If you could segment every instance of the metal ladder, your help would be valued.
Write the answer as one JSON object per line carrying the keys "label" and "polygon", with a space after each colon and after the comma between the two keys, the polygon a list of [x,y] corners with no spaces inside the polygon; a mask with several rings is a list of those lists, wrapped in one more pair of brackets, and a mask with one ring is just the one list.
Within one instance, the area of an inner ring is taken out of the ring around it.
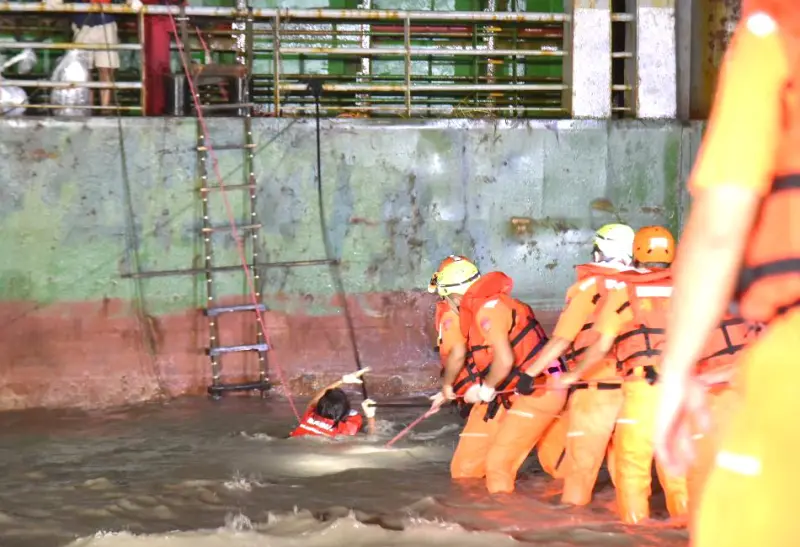
{"label": "metal ladder", "polygon": [[[245,19],[236,22],[245,32],[244,48],[240,49],[236,65],[222,65],[210,64],[193,67],[192,76],[195,89],[199,96],[201,85],[214,83],[221,78],[235,78],[237,84],[237,101],[231,104],[221,104],[201,105],[203,113],[218,111],[232,111],[243,120],[243,144],[213,145],[214,151],[241,151],[243,155],[243,165],[244,183],[224,186],[226,191],[248,190],[249,194],[248,219],[236,226],[244,247],[248,247],[245,241],[249,234],[250,241],[249,258],[258,304],[247,304],[224,306],[216,305],[217,297],[214,285],[215,274],[242,270],[242,264],[218,266],[214,262],[213,235],[218,232],[231,231],[231,224],[213,224],[208,200],[222,191],[219,186],[209,186],[209,147],[199,117],[197,123],[197,170],[199,177],[199,191],[202,203],[202,227],[200,231],[203,239],[206,305],[203,311],[207,318],[210,338],[206,352],[211,362],[212,380],[207,390],[211,398],[218,399],[226,392],[259,391],[262,398],[272,386],[268,376],[267,359],[268,345],[260,322],[255,311],[264,312],[268,309],[261,301],[258,261],[258,232],[261,227],[257,217],[256,200],[256,181],[254,171],[254,157],[256,145],[253,141],[252,124],[252,110],[254,105],[249,102],[252,67],[252,8],[247,6]],[[236,313],[252,313],[255,325],[255,342],[246,342],[224,346],[220,344],[218,321],[221,315]],[[223,382],[221,361],[225,354],[254,351],[258,357],[259,376],[257,380],[238,383]],[[182,43],[189,44],[188,18],[184,16],[181,20]]]}

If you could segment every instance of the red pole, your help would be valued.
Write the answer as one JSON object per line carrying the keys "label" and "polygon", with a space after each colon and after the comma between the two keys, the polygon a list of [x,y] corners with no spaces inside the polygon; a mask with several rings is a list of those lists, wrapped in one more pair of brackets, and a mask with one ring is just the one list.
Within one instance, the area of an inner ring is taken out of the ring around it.
{"label": "red pole", "polygon": [[[144,19],[145,29],[145,45],[143,51],[146,61],[146,95],[145,114],[149,116],[164,116],[166,107],[166,82],[165,77],[170,71],[170,60],[171,28],[168,16],[160,15],[146,15]],[[177,3],[160,0],[142,0],[143,4],[150,5],[176,4]]]}

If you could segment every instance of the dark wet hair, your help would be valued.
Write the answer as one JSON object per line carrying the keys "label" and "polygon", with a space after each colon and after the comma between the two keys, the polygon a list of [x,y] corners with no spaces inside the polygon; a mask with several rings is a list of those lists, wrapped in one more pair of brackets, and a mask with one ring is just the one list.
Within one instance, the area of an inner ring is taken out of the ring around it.
{"label": "dark wet hair", "polygon": [[327,390],[323,396],[318,401],[315,409],[315,413],[320,416],[334,421],[335,425],[347,418],[351,409],[348,397],[342,389],[336,388]]}

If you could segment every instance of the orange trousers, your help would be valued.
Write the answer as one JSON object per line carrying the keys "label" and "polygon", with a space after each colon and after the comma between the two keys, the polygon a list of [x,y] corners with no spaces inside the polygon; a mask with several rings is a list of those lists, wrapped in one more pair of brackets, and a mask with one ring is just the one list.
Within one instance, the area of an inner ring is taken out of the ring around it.
{"label": "orange trousers", "polygon": [[800,448],[800,427],[797,422],[800,411],[800,393],[797,382],[798,362],[800,358],[800,309],[795,309],[771,323],[759,339],[743,352],[739,374],[741,386],[737,386],[740,399],[721,438],[714,464],[705,482],[691,530],[692,547],[740,547],[759,545],[774,547],[796,547],[800,541],[800,522],[795,504],[800,491],[800,468],[797,459]]}
{"label": "orange trousers", "polygon": [[[629,524],[634,524],[649,518],[649,499],[651,494],[652,478],[651,472],[654,458],[654,449],[652,441],[654,434],[659,385],[649,385],[643,378],[634,378],[623,383],[623,402],[614,434],[614,443],[617,505],[622,521]],[[685,477],[673,477],[666,474],[660,465],[656,465],[658,476],[666,495],[668,512],[673,518],[686,516],[688,509],[687,491]]]}
{"label": "orange trousers", "polygon": [[695,460],[687,476],[687,484],[690,514],[695,514],[702,489],[709,474],[714,465],[714,461],[724,428],[728,423],[738,400],[738,393],[728,384],[711,387],[708,393],[708,402],[711,421],[711,426],[709,430],[704,432],[694,431]]}
{"label": "orange trousers", "polygon": [[[587,388],[575,390],[570,399],[567,415],[568,430],[566,444],[566,473],[561,502],[581,506],[590,503],[599,471],[607,452],[612,455],[610,443],[617,419],[623,406],[623,393],[621,388],[598,390],[594,385]],[[614,466],[609,457],[609,471],[613,478]]]}
{"label": "orange trousers", "polygon": [[564,413],[559,418],[554,420],[547,429],[536,446],[538,459],[543,470],[552,477],[556,479],[564,478],[566,466],[564,463],[566,459],[566,441],[567,425]]}
{"label": "orange trousers", "polygon": [[485,478],[486,474],[487,455],[505,417],[506,409],[501,406],[494,418],[485,422],[484,419],[488,406],[484,404],[474,404],[471,410],[464,428],[460,434],[460,438],[451,462],[451,478],[456,479]]}
{"label": "orange trousers", "polygon": [[521,395],[516,398],[507,412],[487,455],[487,467],[486,480],[487,488],[490,493],[510,493],[514,491],[517,472],[534,447],[542,438],[553,421],[557,419],[564,407],[567,396],[567,390],[542,390],[535,391],[533,395]]}
{"label": "orange trousers", "polygon": [[566,400],[566,390],[540,390],[529,396],[517,396],[508,411],[501,407],[496,416],[487,422],[483,420],[488,404],[475,404],[465,425],[451,463],[451,475],[453,479],[470,478],[486,478],[487,489],[492,493],[513,493],[517,473],[522,464],[563,408]]}

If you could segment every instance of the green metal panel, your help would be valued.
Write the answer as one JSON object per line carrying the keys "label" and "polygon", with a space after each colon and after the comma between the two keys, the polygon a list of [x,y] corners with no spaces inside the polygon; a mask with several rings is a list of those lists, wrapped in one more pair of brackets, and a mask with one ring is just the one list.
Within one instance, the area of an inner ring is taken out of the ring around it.
{"label": "green metal panel", "polygon": [[[472,254],[485,268],[502,268],[515,278],[515,287],[543,305],[559,305],[573,275],[572,264],[587,254],[591,231],[608,221],[621,220],[635,225],[665,224],[677,232],[689,163],[681,156],[681,144],[697,147],[698,126],[684,127],[677,123],[572,122],[562,125],[532,121],[513,124],[466,120],[410,124],[363,121],[340,120],[323,122],[322,149],[325,206],[334,254],[344,258],[343,275],[349,293],[421,290],[440,257],[455,251]],[[0,122],[8,149],[24,151],[4,157],[0,183],[10,197],[0,203],[0,255],[15,257],[0,264],[0,300],[22,299],[43,303],[131,297],[132,285],[119,276],[133,267],[126,244],[128,200],[133,213],[143,270],[191,268],[199,255],[196,206],[193,119],[127,119],[123,136],[132,196],[125,195],[117,126],[99,118],[84,122],[12,122]],[[317,218],[314,154],[314,124],[283,119],[255,119],[254,124],[259,201],[261,259],[272,261],[306,260],[325,256]],[[275,311],[287,311],[281,295],[309,296],[304,313],[330,313],[332,290],[325,266],[268,270],[264,276],[266,303]],[[164,313],[198,306],[202,293],[190,276],[146,280],[146,295],[152,313]],[[210,131],[216,143],[236,142],[241,133],[241,120],[209,118]],[[226,232],[214,247],[217,264],[239,263],[233,239]],[[220,169],[230,185],[241,178],[241,156],[219,153]],[[243,277],[235,272],[219,279],[219,296],[241,294]],[[535,233],[520,237],[510,228],[510,217],[531,217]],[[235,218],[245,218],[248,201],[230,196]],[[218,197],[211,205],[214,218],[228,218]]]}

